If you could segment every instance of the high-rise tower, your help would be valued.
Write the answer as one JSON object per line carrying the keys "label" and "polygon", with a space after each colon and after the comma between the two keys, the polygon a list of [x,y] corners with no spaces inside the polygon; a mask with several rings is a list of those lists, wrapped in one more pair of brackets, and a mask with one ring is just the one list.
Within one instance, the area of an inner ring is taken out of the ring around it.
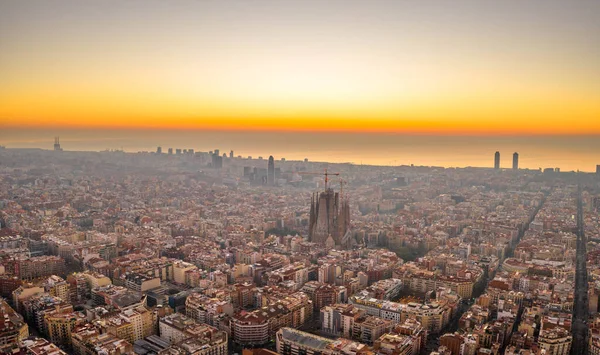
{"label": "high-rise tower", "polygon": [[213,153],[211,157],[211,160],[212,168],[219,169],[221,169],[223,166],[223,157],[216,153]]}
{"label": "high-rise tower", "polygon": [[500,153],[498,150],[495,154],[494,165],[494,169],[499,170],[500,168]]}
{"label": "high-rise tower", "polygon": [[267,182],[267,184],[271,186],[275,185],[275,169],[274,158],[273,156],[269,156],[268,163]]}
{"label": "high-rise tower", "polygon": [[519,168],[519,155],[516,151],[513,155],[513,170],[518,170]]}
{"label": "high-rise tower", "polygon": [[54,151],[62,151],[62,149],[60,145],[59,138],[60,137],[55,137],[54,146]]}

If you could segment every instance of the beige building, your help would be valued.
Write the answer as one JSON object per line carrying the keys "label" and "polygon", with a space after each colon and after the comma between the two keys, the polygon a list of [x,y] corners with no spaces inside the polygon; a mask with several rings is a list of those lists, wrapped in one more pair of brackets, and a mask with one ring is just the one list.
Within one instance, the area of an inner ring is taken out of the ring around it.
{"label": "beige building", "polygon": [[540,334],[538,340],[539,347],[544,350],[546,355],[566,355],[570,354],[571,347],[572,343],[572,337],[569,331],[560,327],[556,327],[548,330],[544,329],[540,331]]}
{"label": "beige building", "polygon": [[117,315],[112,317],[93,322],[103,329],[103,333],[111,334],[117,338],[123,339],[131,343],[135,342],[134,341],[134,326],[132,322]]}
{"label": "beige building", "polygon": [[160,287],[161,283],[161,279],[158,277],[149,277],[145,275],[139,274],[131,274],[125,276],[123,285],[127,288],[136,292],[145,292],[152,289]]}
{"label": "beige building", "polygon": [[66,352],[62,351],[59,347],[45,339],[41,338],[30,339],[24,340],[22,344],[25,349],[26,347],[26,354],[39,355],[68,355]]}
{"label": "beige building", "polygon": [[194,335],[172,346],[168,349],[160,353],[162,355],[169,355],[173,354],[180,355],[228,355],[228,343],[227,334],[223,332],[200,331],[200,333]]}
{"label": "beige building", "polygon": [[60,313],[50,314],[45,317],[45,322],[49,340],[55,344],[69,346],[71,345],[71,339],[72,331],[76,325],[81,324],[85,321],[85,318],[76,313],[70,312],[72,313]]}
{"label": "beige building", "polygon": [[352,329],[352,338],[363,343],[372,344],[384,334],[390,332],[393,326],[393,322],[389,320],[385,320],[377,317],[371,316],[365,316],[355,320]]}
{"label": "beige building", "polygon": [[232,329],[234,339],[237,344],[250,345],[258,345],[267,343],[269,341],[270,335],[269,319],[259,311],[251,312],[237,315],[233,318]]}
{"label": "beige building", "polygon": [[110,333],[100,334],[97,328],[88,323],[80,326],[75,327],[72,331],[72,350],[74,355],[90,355],[113,354],[125,355],[126,354],[134,354],[132,344],[122,339],[117,338]]}
{"label": "beige building", "polygon": [[281,355],[296,355],[300,354],[313,355],[345,355],[358,354],[369,349],[365,344],[358,343],[344,338],[330,339],[318,336],[291,328],[284,327],[280,329],[276,334],[276,345],[277,353]]}
{"label": "beige building", "polygon": [[232,316],[234,309],[232,304],[228,301],[222,300],[218,298],[211,298],[199,293],[193,293],[188,296],[185,303],[186,311],[186,315],[200,323],[208,324],[214,326],[218,323],[217,318],[222,315],[227,315]]}
{"label": "beige building", "polygon": [[17,313],[0,297],[0,353],[7,351],[11,348],[18,345],[22,341],[26,339],[29,335],[29,329],[27,324],[21,315]]}
{"label": "beige building", "polygon": [[181,284],[185,284],[186,282],[186,272],[191,271],[198,269],[195,265],[187,262],[181,261],[177,261],[173,263],[173,281],[176,283]]}
{"label": "beige building", "polygon": [[177,313],[161,318],[159,322],[160,337],[174,345],[165,354],[214,355],[226,355],[228,350],[228,338],[226,333],[206,324],[201,324],[197,323],[192,319]]}
{"label": "beige building", "polygon": [[102,274],[90,271],[86,271],[86,272],[80,274],[84,277],[85,277],[89,284],[91,290],[92,289],[113,284],[109,278]]}
{"label": "beige building", "polygon": [[70,291],[69,284],[62,278],[56,275],[53,275],[46,279],[43,285],[46,292],[53,296],[58,297],[65,301],[70,301],[71,297],[70,296]]}
{"label": "beige building", "polygon": [[119,316],[123,319],[132,324],[133,332],[132,338],[134,342],[142,339],[153,334],[154,332],[154,319],[152,312],[143,306],[136,306],[138,307],[123,310]]}
{"label": "beige building", "polygon": [[384,334],[375,341],[373,348],[377,354],[386,355],[411,355],[419,353],[419,344],[411,337],[406,335],[396,334],[388,334]]}
{"label": "beige building", "polygon": [[35,295],[39,294],[44,293],[44,287],[34,286],[31,284],[27,284],[22,286],[21,286],[15,290],[12,294],[13,301],[13,305],[15,305],[15,310],[18,312],[22,312],[23,306],[23,302],[29,298]]}
{"label": "beige building", "polygon": [[445,307],[438,303],[420,304],[422,303],[408,303],[402,312],[401,321],[403,322],[410,318],[415,318],[429,333],[439,333],[449,322],[451,315],[451,309]]}

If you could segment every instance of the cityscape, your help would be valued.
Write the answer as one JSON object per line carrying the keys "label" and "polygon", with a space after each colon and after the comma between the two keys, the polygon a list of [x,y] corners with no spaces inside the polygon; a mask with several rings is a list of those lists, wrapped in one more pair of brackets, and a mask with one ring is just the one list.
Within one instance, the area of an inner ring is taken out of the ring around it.
{"label": "cityscape", "polygon": [[127,153],[122,151],[81,152],[68,150],[57,136],[49,149],[0,149],[0,233],[1,351],[7,354],[357,354],[597,354],[600,350],[600,218],[600,164],[597,173],[560,172],[556,167],[539,170],[518,169],[519,154],[514,152],[512,168],[499,168],[500,153],[495,153],[488,168],[442,168],[357,165],[236,156],[233,152],[158,147],[154,152]]}
{"label": "cityscape", "polygon": [[600,355],[600,84],[600,0],[434,0],[420,1],[398,0],[115,0],[0,0],[0,355]]}

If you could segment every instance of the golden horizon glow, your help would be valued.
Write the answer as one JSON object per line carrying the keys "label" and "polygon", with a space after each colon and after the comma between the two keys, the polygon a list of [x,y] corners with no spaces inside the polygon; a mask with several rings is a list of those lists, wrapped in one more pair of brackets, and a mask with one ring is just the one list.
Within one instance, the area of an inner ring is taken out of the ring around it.
{"label": "golden horizon glow", "polygon": [[[509,108],[490,101],[478,100],[478,107],[474,108],[467,102],[463,103],[459,100],[444,103],[440,98],[433,104],[407,104],[403,107],[395,109],[392,104],[375,106],[379,109],[358,106],[348,107],[352,102],[338,108],[324,105],[317,107],[298,101],[299,108],[292,102],[282,102],[277,105],[266,105],[219,102],[215,101],[202,105],[195,102],[174,99],[171,103],[163,97],[122,97],[100,101],[69,99],[67,103],[59,97],[40,93],[36,100],[30,101],[31,96],[20,98],[14,97],[5,102],[0,100],[2,127],[43,127],[188,129],[230,130],[368,132],[471,134],[586,134],[600,133],[600,105],[575,96],[568,102],[564,99],[537,106],[534,100],[511,100]],[[145,100],[160,102],[160,105],[142,104]],[[38,107],[39,112],[19,108]],[[105,107],[109,101],[112,107]],[[194,112],[204,112],[200,116]]]}
{"label": "golden horizon glow", "polygon": [[[0,40],[0,49],[5,55],[0,61],[0,127],[130,128],[286,131],[315,131],[462,134],[600,134],[600,69],[597,49],[588,37],[598,25],[594,4],[572,6],[554,2],[543,8],[518,2],[493,6],[459,1],[454,9],[425,5],[417,11],[391,1],[369,6],[357,1],[319,6],[320,12],[305,4],[288,5],[267,1],[225,5],[183,1],[181,7],[153,1],[133,1],[114,10],[116,18],[106,14],[103,5],[64,1],[51,5],[40,2],[37,7],[20,4],[0,4],[0,34],[7,33],[7,40]],[[427,25],[427,21],[438,24],[443,29]],[[503,11],[515,16],[502,17]]]}

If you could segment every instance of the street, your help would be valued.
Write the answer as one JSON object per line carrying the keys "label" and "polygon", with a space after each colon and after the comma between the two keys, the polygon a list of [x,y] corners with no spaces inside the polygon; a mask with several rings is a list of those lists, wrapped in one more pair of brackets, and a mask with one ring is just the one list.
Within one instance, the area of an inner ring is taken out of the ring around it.
{"label": "street", "polygon": [[573,321],[572,330],[573,342],[571,354],[576,355],[583,355],[587,354],[588,346],[588,330],[587,321],[589,317],[588,298],[588,288],[587,269],[586,264],[587,260],[586,249],[586,241],[584,231],[583,210],[581,194],[581,186],[578,190],[577,209],[577,243],[576,266],[575,289],[575,297],[573,311]]}

